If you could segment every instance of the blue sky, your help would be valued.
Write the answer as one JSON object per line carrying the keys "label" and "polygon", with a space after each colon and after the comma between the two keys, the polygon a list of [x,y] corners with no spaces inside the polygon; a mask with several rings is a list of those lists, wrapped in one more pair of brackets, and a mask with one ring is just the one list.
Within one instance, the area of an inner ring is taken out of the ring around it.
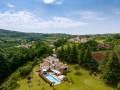
{"label": "blue sky", "polygon": [[0,28],[11,30],[26,32],[30,32],[49,33],[59,33],[78,34],[91,34],[110,33],[120,33],[120,0],[0,0]]}

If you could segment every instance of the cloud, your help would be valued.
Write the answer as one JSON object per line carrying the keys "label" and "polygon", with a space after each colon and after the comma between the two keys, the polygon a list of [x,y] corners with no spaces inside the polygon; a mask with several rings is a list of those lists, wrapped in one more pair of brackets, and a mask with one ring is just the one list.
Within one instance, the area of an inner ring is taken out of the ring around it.
{"label": "cloud", "polygon": [[53,17],[48,20],[47,20],[40,18],[33,14],[29,12],[23,11],[20,12],[16,13],[7,12],[1,13],[0,11],[0,27],[5,29],[18,30],[18,29],[21,30],[26,30],[31,29],[29,30],[42,29],[59,28],[66,28],[77,27],[82,26],[88,24],[80,21],[76,21],[69,18],[59,17]]}
{"label": "cloud", "polygon": [[7,4],[7,6],[11,8],[15,7],[15,6],[11,4]]}
{"label": "cloud", "polygon": [[43,0],[44,3],[49,4],[62,4],[64,0]]}
{"label": "cloud", "polygon": [[75,11],[77,12],[72,12],[73,15],[80,15],[81,17],[81,19],[86,20],[106,20],[108,18],[104,17],[103,18],[103,14],[99,12],[87,11]]}
{"label": "cloud", "polygon": [[44,3],[52,3],[56,0],[43,0]]}

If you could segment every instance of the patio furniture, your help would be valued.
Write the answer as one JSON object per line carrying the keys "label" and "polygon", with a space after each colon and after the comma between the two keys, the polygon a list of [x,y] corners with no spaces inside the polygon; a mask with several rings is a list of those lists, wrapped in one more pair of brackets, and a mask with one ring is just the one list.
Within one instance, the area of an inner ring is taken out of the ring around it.
{"label": "patio furniture", "polygon": [[61,75],[57,77],[60,79],[63,83],[65,76],[64,75]]}

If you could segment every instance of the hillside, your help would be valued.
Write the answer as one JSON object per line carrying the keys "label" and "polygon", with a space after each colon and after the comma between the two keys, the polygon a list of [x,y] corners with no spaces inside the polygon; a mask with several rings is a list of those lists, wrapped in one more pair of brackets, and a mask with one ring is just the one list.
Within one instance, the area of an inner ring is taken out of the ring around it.
{"label": "hillside", "polygon": [[49,34],[35,33],[26,33],[22,32],[12,31],[8,30],[0,29],[0,48],[6,48],[16,46],[21,45],[21,43],[25,44],[33,41],[39,41],[40,40],[41,41],[51,39],[55,39],[56,40],[58,38],[70,36],[67,34],[58,34],[60,33],[56,34]]}

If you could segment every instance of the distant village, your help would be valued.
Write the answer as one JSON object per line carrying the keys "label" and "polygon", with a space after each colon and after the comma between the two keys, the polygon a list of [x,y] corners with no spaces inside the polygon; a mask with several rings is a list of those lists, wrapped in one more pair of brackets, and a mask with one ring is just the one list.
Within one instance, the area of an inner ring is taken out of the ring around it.
{"label": "distant village", "polygon": [[[91,38],[79,38],[79,36],[69,39],[69,41],[79,42],[84,43],[90,40],[94,40]],[[100,48],[109,48],[109,44],[103,43],[98,43],[97,47]]]}
{"label": "distant village", "polygon": [[69,39],[69,41],[80,42],[84,43],[88,41],[89,40],[94,40],[91,38],[79,38],[79,36],[77,36],[77,37]]}

